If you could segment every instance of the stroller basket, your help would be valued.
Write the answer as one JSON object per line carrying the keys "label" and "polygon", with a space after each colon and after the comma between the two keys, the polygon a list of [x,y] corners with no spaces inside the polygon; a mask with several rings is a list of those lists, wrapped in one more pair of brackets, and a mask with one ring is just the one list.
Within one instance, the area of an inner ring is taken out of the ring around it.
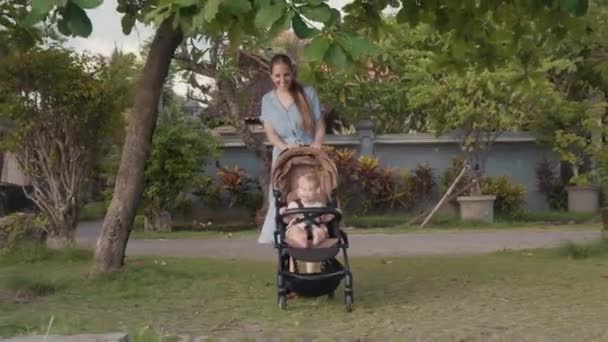
{"label": "stroller basket", "polygon": [[306,276],[301,276],[297,274],[289,273],[285,273],[285,281],[288,289],[304,297],[316,297],[328,294],[333,293],[340,283],[343,277],[344,266],[336,259],[332,258],[323,262],[323,271],[320,273],[307,274]]}

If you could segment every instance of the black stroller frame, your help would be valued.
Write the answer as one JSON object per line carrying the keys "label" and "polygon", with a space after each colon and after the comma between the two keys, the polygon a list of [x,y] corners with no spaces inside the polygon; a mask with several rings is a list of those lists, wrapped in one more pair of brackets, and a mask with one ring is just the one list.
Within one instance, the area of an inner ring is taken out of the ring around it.
{"label": "black stroller frame", "polygon": [[[339,285],[344,278],[344,300],[346,311],[351,312],[354,301],[353,278],[350,268],[347,251],[349,244],[347,233],[339,228],[341,213],[336,207],[335,195],[327,208],[299,208],[287,209],[281,214],[278,209],[285,207],[286,203],[281,201],[281,191],[273,189],[277,211],[275,218],[277,229],[274,233],[274,245],[278,252],[277,286],[278,292],[278,304],[280,309],[286,309],[288,294],[293,292],[303,296],[316,297],[327,295],[329,299],[333,299],[335,295],[335,290]],[[329,247],[313,248],[296,248],[289,245],[285,240],[287,225],[283,220],[284,216],[299,214],[304,216],[303,221],[306,225],[308,240],[312,239],[312,227],[315,223],[315,219],[325,214],[335,215],[333,219],[327,223],[329,238],[337,238],[337,243]],[[290,257],[307,262],[321,262],[323,270],[319,273],[297,273],[290,272]],[[342,250],[344,266],[334,257]]]}

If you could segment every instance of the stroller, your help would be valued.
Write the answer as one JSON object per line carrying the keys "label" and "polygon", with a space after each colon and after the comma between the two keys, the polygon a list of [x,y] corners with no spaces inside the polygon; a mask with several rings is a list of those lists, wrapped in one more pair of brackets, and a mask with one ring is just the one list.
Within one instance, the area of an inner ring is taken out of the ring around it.
{"label": "stroller", "polygon": [[[277,212],[275,217],[277,228],[274,234],[274,244],[278,252],[278,270],[277,274],[278,302],[279,308],[286,309],[288,293],[292,292],[304,297],[317,297],[325,295],[332,299],[339,284],[344,278],[344,300],[346,311],[350,312],[354,301],[353,288],[353,277],[348,263],[347,249],[349,245],[347,234],[339,228],[341,213],[338,209],[335,194],[338,176],[336,166],[326,153],[317,149],[303,146],[283,151],[277,158],[272,176],[273,190]],[[307,248],[297,248],[290,245],[286,240],[287,223],[283,220],[286,216],[295,214],[303,216],[301,220],[305,223],[305,228],[309,240],[312,240],[312,226],[317,218],[328,214],[334,217],[330,221],[325,223],[328,231],[328,238],[318,246]],[[320,188],[328,200],[326,208],[295,208],[279,212],[279,208],[283,208],[297,197],[296,187],[298,177],[311,172],[315,173],[320,181]],[[298,261],[320,263],[320,270],[313,273],[302,273],[297,270],[290,270],[290,258]],[[335,258],[342,249],[344,266]]]}

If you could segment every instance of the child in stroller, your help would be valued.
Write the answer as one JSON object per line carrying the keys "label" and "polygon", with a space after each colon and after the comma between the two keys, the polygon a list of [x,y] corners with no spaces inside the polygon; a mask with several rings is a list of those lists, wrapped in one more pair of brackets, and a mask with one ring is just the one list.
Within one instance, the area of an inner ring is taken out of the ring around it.
{"label": "child in stroller", "polygon": [[[292,292],[302,296],[317,296],[328,295],[331,299],[342,279],[344,279],[345,303],[347,311],[351,311],[353,302],[353,282],[347,255],[348,241],[347,234],[339,228],[341,213],[337,208],[334,192],[337,185],[337,168],[324,151],[308,147],[297,147],[285,151],[277,158],[273,172],[272,181],[276,207],[281,209],[277,211],[276,219],[275,246],[278,251],[278,267],[277,282],[279,308],[286,308],[287,294]],[[303,273],[293,266],[292,259],[321,266],[316,271]],[[342,250],[344,265],[337,260],[336,256]],[[307,203],[298,206],[298,201]],[[322,202],[321,198],[328,199]],[[307,191],[312,193],[308,196]],[[318,187],[313,183],[318,183]]]}

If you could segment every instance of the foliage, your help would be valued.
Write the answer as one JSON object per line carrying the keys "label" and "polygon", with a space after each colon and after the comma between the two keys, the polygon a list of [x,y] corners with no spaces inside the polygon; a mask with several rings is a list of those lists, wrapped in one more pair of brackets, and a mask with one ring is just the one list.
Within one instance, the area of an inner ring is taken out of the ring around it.
{"label": "foliage", "polygon": [[160,121],[153,139],[151,152],[145,170],[144,204],[148,209],[161,210],[169,210],[173,209],[179,194],[194,183],[196,178],[201,176],[205,164],[219,155],[219,144],[209,131],[199,123],[177,114],[172,117],[167,117]]}
{"label": "foliage", "polygon": [[[441,194],[445,194],[454,181],[461,171],[464,165],[464,159],[459,156],[453,156],[450,160],[448,167],[443,171],[441,178],[441,182],[439,187],[439,191]],[[468,185],[471,181],[470,177],[466,172],[460,179],[458,184],[455,186],[454,191],[457,191]]]}
{"label": "foliage", "polygon": [[220,168],[217,174],[222,188],[228,195],[229,207],[233,207],[239,205],[244,205],[253,210],[257,210],[261,206],[263,199],[261,195],[263,190],[260,188],[259,183],[248,175],[245,170],[241,169],[238,165],[233,165]]}
{"label": "foliage", "polygon": [[554,93],[550,97],[552,106],[542,114],[533,119],[529,127],[536,132],[540,141],[551,145],[564,161],[570,165],[573,177],[569,180],[572,185],[588,185],[593,182],[596,175],[588,166],[588,160],[598,153],[598,139],[607,133],[605,124],[606,118],[606,94],[608,90],[608,64],[606,60],[608,44],[599,32],[608,29],[608,6],[598,1],[593,1],[591,10],[585,18],[586,32],[578,37],[569,37],[558,44],[546,48],[545,53],[551,57],[568,59],[571,63],[566,67],[552,67],[547,70],[548,77],[554,86]]}
{"label": "foliage", "polygon": [[[471,168],[471,177],[481,178],[485,171],[485,164],[492,145],[500,135],[507,131],[519,129],[528,117],[542,112],[547,105],[544,96],[550,90],[544,77],[536,75],[514,64],[509,64],[496,69],[479,71],[473,68],[469,68],[461,74],[451,73],[452,74],[423,73],[416,86],[411,89],[413,107],[422,110],[429,116],[429,128],[437,134],[454,132],[460,136],[462,149]],[[536,82],[534,86],[528,86],[529,82]]]}
{"label": "foliage", "polygon": [[423,162],[418,165],[414,171],[412,178],[412,190],[416,199],[420,201],[426,201],[431,197],[436,184],[434,178],[434,174],[433,170],[428,162]]}
{"label": "foliage", "polygon": [[33,192],[30,197],[48,218],[50,223],[49,232],[51,236],[61,236],[70,240],[75,229],[81,184],[90,173],[98,155],[100,144],[95,144],[108,129],[116,113],[120,111],[120,104],[113,100],[112,85],[107,66],[102,59],[78,54],[63,49],[53,47],[48,49],[33,48],[26,52],[13,54],[0,62],[0,67],[4,76],[0,81],[0,113],[11,125],[11,130],[4,138],[5,147],[14,152],[21,167],[33,182]]}
{"label": "foliage", "polygon": [[32,214],[16,213],[4,217],[0,219],[0,256],[12,254],[22,254],[23,250],[38,250],[38,247],[44,247],[47,234],[46,229],[42,221]]}
{"label": "foliage", "polygon": [[[494,202],[494,208],[499,216],[510,218],[520,218],[524,213],[524,198],[526,194],[526,190],[524,186],[520,184],[513,184],[507,176],[493,177],[486,176],[481,179],[481,189],[484,194],[497,196]],[[452,157],[450,164],[444,171],[442,175],[440,189],[442,194],[446,192],[461,170],[464,164],[464,160],[460,157]],[[455,188],[455,192],[469,184],[471,178],[465,173]],[[461,196],[469,196],[473,192],[470,190],[462,192]]]}
{"label": "foliage", "polygon": [[481,187],[484,194],[496,195],[496,199],[494,203],[494,208],[497,214],[497,215],[510,218],[519,218],[524,212],[524,198],[526,194],[526,190],[524,186],[520,184],[513,184],[507,176],[501,176],[496,178],[489,177],[485,177],[482,181]]}
{"label": "foliage", "polygon": [[303,76],[315,84],[324,104],[339,114],[345,125],[353,125],[363,118],[371,118],[376,134],[418,132],[426,130],[426,116],[420,111],[411,109],[409,89],[415,85],[416,80],[412,77],[428,60],[432,54],[430,50],[432,45],[441,42],[441,37],[436,34],[427,26],[412,28],[406,25],[395,23],[393,18],[385,20],[386,32],[376,42],[376,47],[365,64],[358,68],[353,68],[327,73],[323,66],[317,66],[307,71]]}
{"label": "foliage", "polygon": [[550,208],[554,210],[563,210],[567,208],[567,193],[563,183],[556,173],[558,165],[545,158],[539,162],[535,169],[538,191],[544,194],[548,203]]}

